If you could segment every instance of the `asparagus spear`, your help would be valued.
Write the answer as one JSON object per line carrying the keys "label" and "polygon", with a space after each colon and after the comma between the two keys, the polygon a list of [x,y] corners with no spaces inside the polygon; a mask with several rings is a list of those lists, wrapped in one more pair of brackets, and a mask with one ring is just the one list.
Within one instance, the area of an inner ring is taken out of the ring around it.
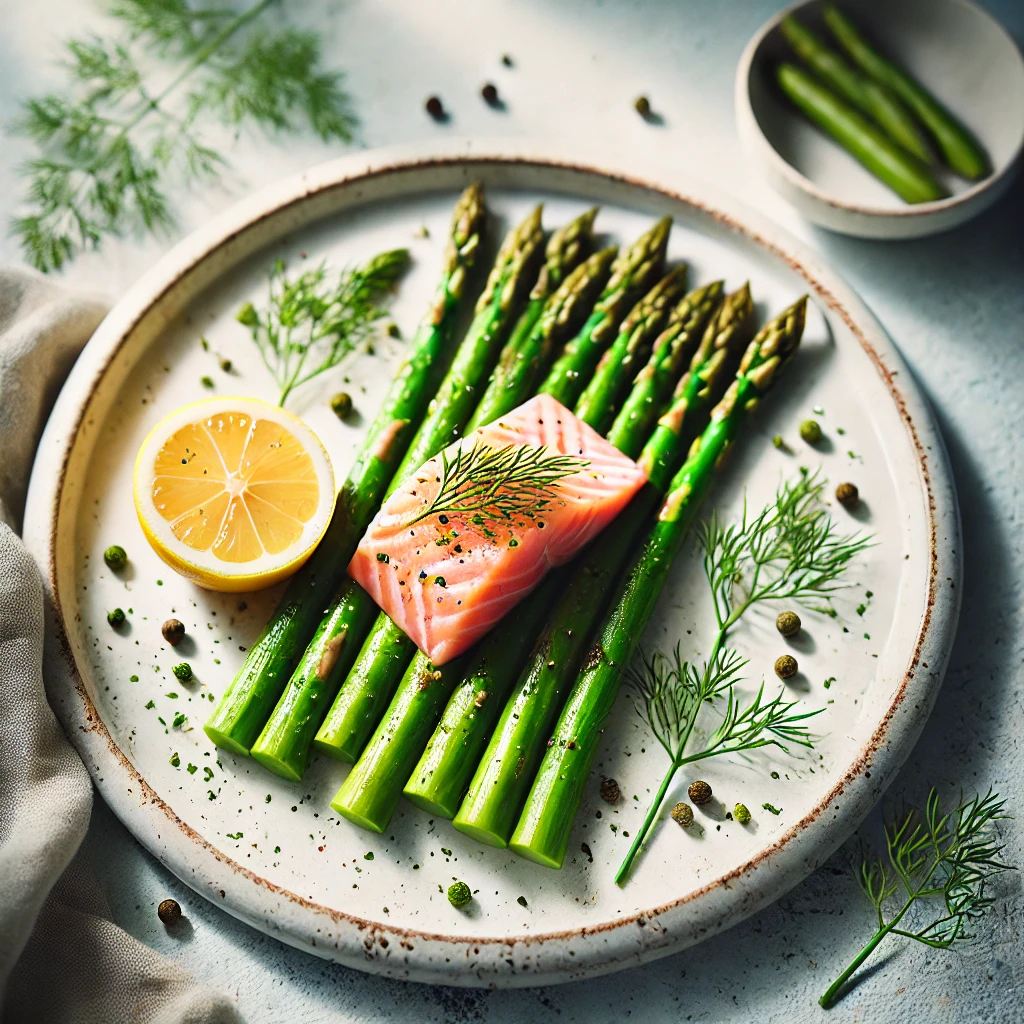
{"label": "asparagus spear", "polygon": [[[512,699],[508,701],[453,822],[456,828],[490,845],[506,846],[560,708],[585,653],[588,636],[607,605],[619,575],[635,549],[672,476],[670,470],[682,463],[691,438],[699,432],[708,415],[715,382],[725,386],[721,361],[709,381],[704,378],[707,366],[693,366],[692,388],[681,394],[664,431],[657,431],[641,455],[641,463],[655,472],[610,533],[585,557],[548,619],[547,627],[521,676]],[[731,336],[737,350],[750,334],[740,331]]]}
{"label": "asparagus spear", "polygon": [[324,538],[303,568],[293,578],[281,602],[204,727],[213,742],[237,754],[246,754],[271,712],[314,629],[329,595],[333,593],[363,532],[378,508],[385,489],[443,374],[457,313],[466,288],[466,279],[475,262],[486,220],[482,186],[475,183],[467,188],[456,204],[438,288],[430,308],[413,339],[411,352],[396,378],[339,493],[333,517]]}
{"label": "asparagus spear", "polygon": [[[561,593],[564,581],[557,579],[555,586],[534,593],[517,610],[515,628],[494,630],[489,650],[482,652],[477,667],[458,684],[403,793],[414,803],[434,814],[450,818],[455,815],[517,677],[526,653],[509,649],[527,632],[532,639],[538,630],[531,619],[523,620],[539,610],[538,622],[542,622]],[[652,427],[646,409],[657,415],[703,327],[707,327],[697,352],[693,353],[692,366],[709,378],[719,378],[721,361],[744,344],[754,312],[748,285],[731,295],[709,325],[708,321],[722,301],[720,282],[693,291],[677,308],[686,312],[658,338],[654,355],[638,376],[623,412],[639,394],[644,416],[619,415],[625,424],[607,435],[618,448],[631,455]],[[667,481],[670,477],[669,455],[681,448],[675,437],[692,431],[680,418],[693,403],[695,394],[708,386],[705,378],[692,369],[679,382],[677,396],[666,416],[666,425],[659,425],[645,447],[644,466],[648,479]],[[668,365],[675,366],[675,372],[664,373]]]}
{"label": "asparagus spear", "polygon": [[[317,748],[342,760],[356,761],[401,681],[405,670],[416,654],[415,645],[386,614],[380,613],[314,742]],[[610,253],[606,252],[599,261],[592,257],[583,267],[593,264],[589,271],[574,273],[565,283],[564,302],[543,314],[537,325],[540,361],[546,361],[546,351],[549,347],[548,323],[553,327],[564,322],[562,314],[566,312],[578,313],[583,293],[592,294],[594,282],[603,277]],[[553,368],[540,389],[560,387],[567,374],[584,375],[587,371],[583,348],[576,347],[574,356],[563,355],[559,369]],[[617,364],[606,364],[597,376],[619,374]],[[425,660],[420,659],[411,670],[416,679],[424,670]],[[526,387],[527,378],[516,373],[521,387]],[[649,244],[633,246],[648,251]],[[610,282],[603,291],[606,296],[611,286]],[[525,369],[526,363],[521,361],[518,366]],[[572,283],[576,290],[568,291]]]}
{"label": "asparagus spear", "polygon": [[926,168],[889,139],[882,131],[855,109],[802,69],[788,63],[781,63],[776,70],[777,80],[782,90],[797,107],[844,148],[867,169],[908,203],[928,202],[942,198],[948,194],[932,176]]}
{"label": "asparagus spear", "polygon": [[[693,342],[704,333],[710,318],[722,303],[723,282],[717,281],[690,292],[673,310],[668,324],[654,344],[655,357],[641,369],[626,400],[607,433],[608,439],[617,447],[621,447],[620,441],[638,431],[643,435],[650,429],[673,385],[678,380],[686,359],[690,357]],[[732,323],[731,314],[738,308],[750,308],[749,288],[745,286],[734,296],[730,297],[726,320]],[[746,313],[740,323],[752,314]]]}
{"label": "asparagus spear", "polygon": [[659,221],[616,260],[609,280],[589,317],[577,335],[568,343],[540,389],[568,407],[574,406],[603,352],[614,339],[621,322],[634,303],[653,285],[663,268],[672,218],[666,217]]}
{"label": "asparagus spear", "polygon": [[926,164],[933,162],[933,155],[925,138],[911,114],[888,88],[852,68],[840,55],[829,49],[817,35],[791,15],[782,20],[780,29],[799,58],[829,87],[845,99],[872,117],[896,143]]}
{"label": "asparagus spear", "polygon": [[[420,805],[452,817],[477,759],[466,748],[478,755],[533,640],[563,586],[566,569],[552,574],[517,609],[513,627],[493,630],[472,653],[472,668],[461,684],[463,661],[436,669],[422,653],[417,653],[384,717],[331,806],[357,824],[378,831],[385,829],[400,797],[403,780],[413,773],[404,792]],[[428,768],[424,776],[412,769],[456,684],[460,686],[454,702],[468,718],[469,729],[461,734],[466,742],[460,745],[460,735],[452,734],[450,743],[435,744],[438,772]],[[642,445],[644,433],[623,441],[625,453],[632,454]],[[747,291],[744,317],[752,313]],[[603,373],[613,372],[614,366],[605,366]]]}
{"label": "asparagus spear", "polygon": [[[629,390],[633,369],[645,365],[654,342],[686,287],[687,267],[682,264],[673,269],[635,304],[621,325],[616,339],[601,357],[594,377],[584,390],[576,406],[576,413],[597,430],[604,434],[613,422],[623,395]],[[612,364],[620,369],[614,374],[600,372]]]}
{"label": "asparagus spear", "polygon": [[824,9],[824,19],[832,33],[853,61],[880,84],[890,89],[913,111],[933,136],[946,163],[958,174],[970,180],[978,180],[991,172],[988,156],[970,131],[915,79],[903,69],[874,50],[852,22],[838,9],[830,5]]}
{"label": "asparagus spear", "polygon": [[[474,406],[476,389],[497,360],[503,338],[507,336],[536,273],[543,242],[540,207],[536,208],[504,241],[477,306],[474,319],[422,423],[392,479],[387,494],[392,492],[416,469],[459,435]],[[347,581],[335,599],[251,749],[251,755],[276,774],[297,781],[304,773],[313,736],[345,673],[377,608],[371,597],[353,581]]]}
{"label": "asparagus spear", "polygon": [[[595,206],[552,234],[545,249],[545,260],[537,280],[530,293],[528,305],[521,315],[466,429],[466,434],[504,414],[519,404],[522,395],[539,377],[547,360],[538,358],[542,347],[550,346],[564,327],[556,324],[556,317],[549,316],[538,330],[543,315],[549,308],[561,310],[567,298],[555,299],[566,279],[586,258],[593,244],[593,225],[599,209]],[[589,289],[572,287],[567,293],[572,296],[585,295]],[[596,261],[595,267],[605,266],[605,259]]]}
{"label": "asparagus spear", "polygon": [[711,420],[675,477],[645,543],[621,581],[616,599],[598,631],[585,666],[573,686],[531,788],[517,826],[509,844],[516,853],[547,866],[559,868],[564,860],[569,834],[596,751],[602,726],[615,698],[623,672],[635,652],[640,637],[649,620],[672,563],[718,468],[734,441],[745,418],[769,389],[798,345],[804,329],[806,296],[769,323],[748,346],[735,380],[711,414]]}

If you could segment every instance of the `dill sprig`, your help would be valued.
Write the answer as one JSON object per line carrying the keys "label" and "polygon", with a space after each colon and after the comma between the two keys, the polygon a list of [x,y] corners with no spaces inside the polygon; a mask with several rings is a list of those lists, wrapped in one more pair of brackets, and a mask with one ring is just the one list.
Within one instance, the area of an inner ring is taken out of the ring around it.
{"label": "dill sprig", "polygon": [[[965,801],[962,797],[954,810],[943,813],[937,791],[931,789],[923,812],[912,809],[901,819],[885,825],[886,859],[862,857],[859,874],[860,886],[876,910],[878,928],[875,934],[819,1000],[821,1007],[832,1007],[849,979],[888,934],[897,935],[939,949],[950,949],[955,943],[974,937],[968,929],[987,912],[995,900],[987,887],[994,876],[1012,868],[999,857],[1004,847],[998,840],[992,825],[1007,816],[1004,812],[1005,803],[993,790]],[[929,921],[917,928],[900,926],[906,914],[921,901],[938,905]]]}
{"label": "dill sprig", "polygon": [[459,446],[451,458],[443,450],[439,490],[432,500],[408,525],[413,525],[433,515],[455,515],[477,519],[481,522],[527,518],[532,520],[547,511],[561,480],[586,468],[590,463],[578,457],[551,453],[545,446],[513,445],[498,449],[478,443],[469,448]]}
{"label": "dill sprig", "polygon": [[245,304],[235,318],[250,330],[262,358],[280,390],[278,403],[282,406],[294,389],[335,366],[369,338],[374,323],[386,314],[378,303],[390,292],[409,265],[408,249],[397,249],[378,254],[365,264],[331,275],[325,263],[289,279],[282,260],[276,261],[270,274],[268,303],[260,310],[251,303]]}
{"label": "dill sprig", "polygon": [[58,269],[85,249],[100,249],[104,237],[164,230],[175,222],[165,188],[169,176],[175,173],[183,184],[215,179],[228,163],[223,155],[204,142],[200,128],[206,119],[237,127],[248,122],[274,131],[293,131],[307,123],[321,139],[350,141],[355,123],[339,74],[320,69],[320,44],[316,34],[292,28],[272,31],[259,21],[276,0],[262,0],[243,10],[186,0],[114,0],[108,10],[123,26],[120,36],[91,36],[67,41],[64,65],[68,80],[64,89],[27,100],[14,129],[36,142],[39,152],[22,167],[27,178],[26,211],[12,222],[28,261],[43,271]]}
{"label": "dill sprig", "polygon": [[[822,711],[800,712],[797,701],[786,701],[784,688],[773,698],[766,700],[763,681],[754,697],[744,700],[736,690],[748,661],[724,645],[732,629],[751,608],[768,600],[823,601],[844,585],[843,576],[851,561],[872,542],[863,534],[840,534],[821,501],[826,481],[819,474],[802,470],[797,479],[781,483],[773,500],[757,516],[749,516],[745,502],[740,522],[724,528],[714,515],[701,531],[703,566],[711,592],[717,628],[708,658],[700,664],[684,660],[678,646],[671,658],[657,652],[630,670],[629,677],[640,700],[637,710],[671,759],[668,769],[615,879],[623,884],[654,823],[668,789],[679,768],[710,757],[741,753],[772,744],[789,753],[789,743],[811,748],[814,742],[804,722]],[[691,748],[702,708],[719,715],[718,725],[695,748]]]}

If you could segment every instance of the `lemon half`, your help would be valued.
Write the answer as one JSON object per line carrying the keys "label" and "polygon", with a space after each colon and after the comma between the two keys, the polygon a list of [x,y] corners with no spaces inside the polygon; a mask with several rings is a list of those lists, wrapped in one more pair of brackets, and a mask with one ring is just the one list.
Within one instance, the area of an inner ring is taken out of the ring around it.
{"label": "lemon half", "polygon": [[176,571],[205,589],[236,592],[267,588],[295,572],[307,559],[327,529],[336,501],[334,475],[328,454],[315,434],[294,415],[254,398],[217,397],[194,402],[175,411],[155,426],[141,446],[134,468],[133,488],[136,510],[146,538],[161,558]]}

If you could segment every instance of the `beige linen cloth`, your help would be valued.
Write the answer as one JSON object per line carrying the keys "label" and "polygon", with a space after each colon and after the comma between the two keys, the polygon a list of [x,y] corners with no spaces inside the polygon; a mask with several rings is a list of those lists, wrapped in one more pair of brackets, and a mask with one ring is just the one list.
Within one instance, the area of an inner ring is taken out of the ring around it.
{"label": "beige linen cloth", "polygon": [[185,971],[112,924],[104,898],[86,865],[74,858],[89,823],[93,789],[86,769],[65,736],[47,702],[42,675],[43,635],[43,593],[40,573],[18,537],[33,454],[47,414],[78,353],[106,312],[103,303],[72,294],[28,270],[0,270],[0,1007],[4,1024],[50,1024],[237,1024],[241,1019],[231,999],[195,982]]}

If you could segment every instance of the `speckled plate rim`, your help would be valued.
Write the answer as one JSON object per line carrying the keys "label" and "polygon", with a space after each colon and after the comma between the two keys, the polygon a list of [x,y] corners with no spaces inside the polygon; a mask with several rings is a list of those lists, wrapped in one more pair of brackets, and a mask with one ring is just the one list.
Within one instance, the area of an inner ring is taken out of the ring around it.
{"label": "speckled plate rim", "polygon": [[[338,159],[281,182],[240,202],[176,246],[123,296],[93,335],[64,386],[43,435],[32,472],[26,514],[25,542],[43,569],[47,598],[45,669],[51,703],[86,764],[101,795],[142,844],[192,889],[247,923],[290,944],[350,966],[394,977],[466,986],[511,987],[563,982],[603,973],[664,956],[732,925],[773,901],[818,867],[853,831],[871,809],[910,752],[934,703],[952,644],[959,608],[961,557],[959,513],[943,444],[927,406],[886,332],[855,293],[809,249],[773,223],[736,202],[674,172],[651,173],[600,157],[596,165],[573,151],[515,141],[389,148]],[[929,588],[920,630],[904,675],[871,737],[824,799],[807,815],[748,862],[679,899],[596,927],[540,934],[470,938],[393,927],[326,907],[264,879],[200,836],[142,778],[108,732],[80,677],[62,621],[56,543],[69,463],[92,402],[127,340],[149,318],[159,324],[169,313],[172,295],[228,268],[278,235],[282,221],[303,204],[311,204],[305,224],[331,211],[331,196],[373,177],[398,172],[433,171],[452,178],[522,165],[605,180],[688,206],[723,225],[802,277],[817,301],[842,320],[873,363],[899,413],[918,460],[928,526]]]}

